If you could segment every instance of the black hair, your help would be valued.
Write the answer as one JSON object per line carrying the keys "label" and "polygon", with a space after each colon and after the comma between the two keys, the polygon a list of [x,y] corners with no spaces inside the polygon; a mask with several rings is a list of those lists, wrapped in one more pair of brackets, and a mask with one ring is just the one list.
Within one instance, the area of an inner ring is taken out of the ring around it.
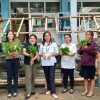
{"label": "black hair", "polygon": [[[37,41],[37,36],[35,34],[31,34],[30,36],[29,34],[29,38],[33,36],[34,36]],[[37,42],[34,44],[37,45]]]}
{"label": "black hair", "polygon": [[50,32],[48,31],[47,31],[43,33],[43,42],[42,43],[44,46],[45,42],[45,36],[47,32],[50,36],[50,41],[52,44],[52,37]]}
{"label": "black hair", "polygon": [[70,37],[70,38],[72,42],[72,39],[71,34],[67,33],[68,34],[64,34],[64,38],[66,35]]}
{"label": "black hair", "polygon": [[85,34],[89,32],[91,35],[93,40],[94,35],[93,31],[89,30],[85,33]]}
{"label": "black hair", "polygon": [[11,31],[13,30],[8,30],[6,33],[6,39],[7,43],[9,40],[7,36],[8,36],[9,32],[12,32],[14,37],[13,40],[15,39],[15,36],[13,32]]}
{"label": "black hair", "polygon": [[29,38],[32,36],[34,36],[37,41],[37,36],[35,34],[31,34],[30,36],[29,34]]}

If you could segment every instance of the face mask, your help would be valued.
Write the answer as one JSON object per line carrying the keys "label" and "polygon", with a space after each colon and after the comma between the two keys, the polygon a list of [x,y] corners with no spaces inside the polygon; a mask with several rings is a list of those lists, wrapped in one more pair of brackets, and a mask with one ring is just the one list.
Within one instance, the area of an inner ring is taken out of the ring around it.
{"label": "face mask", "polygon": [[29,42],[33,45],[37,42]]}

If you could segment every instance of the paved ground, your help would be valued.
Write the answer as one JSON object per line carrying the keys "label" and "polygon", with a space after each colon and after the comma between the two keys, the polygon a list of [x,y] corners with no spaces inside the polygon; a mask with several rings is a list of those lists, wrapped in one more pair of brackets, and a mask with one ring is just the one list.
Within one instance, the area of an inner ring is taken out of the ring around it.
{"label": "paved ground", "polygon": [[[100,87],[95,87],[95,93],[94,91],[95,95],[92,97],[87,97],[81,96],[81,92],[83,91],[83,85],[78,85],[80,86],[75,86],[75,93],[73,94],[71,94],[68,92],[64,94],[61,93],[62,88],[63,89],[60,85],[60,87],[57,87],[57,93],[59,97],[59,99],[57,100],[100,100]],[[52,95],[45,95],[45,91],[44,87],[38,87],[36,88],[36,92],[37,94],[33,96],[30,96],[32,97],[28,100],[55,100],[50,96]],[[25,100],[24,97],[25,93],[24,88],[19,88],[18,93],[18,97],[14,98],[13,96],[10,100]],[[4,89],[0,89],[0,100],[9,100],[7,97],[7,90],[3,88]]]}

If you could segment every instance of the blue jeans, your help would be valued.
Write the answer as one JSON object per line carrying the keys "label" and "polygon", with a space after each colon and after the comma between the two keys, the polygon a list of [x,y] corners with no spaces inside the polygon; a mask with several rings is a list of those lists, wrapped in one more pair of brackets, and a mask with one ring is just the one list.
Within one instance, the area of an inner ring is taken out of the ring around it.
{"label": "blue jeans", "polygon": [[50,90],[52,94],[55,93],[55,66],[43,66],[45,76],[47,85],[47,90]]}
{"label": "blue jeans", "polygon": [[[15,92],[17,92],[18,84],[18,74],[20,63],[19,59],[18,58],[16,59],[8,59],[6,60],[6,64],[7,78],[8,92],[8,93],[12,93],[12,91]],[[14,80],[14,85],[12,85],[12,80]]]}

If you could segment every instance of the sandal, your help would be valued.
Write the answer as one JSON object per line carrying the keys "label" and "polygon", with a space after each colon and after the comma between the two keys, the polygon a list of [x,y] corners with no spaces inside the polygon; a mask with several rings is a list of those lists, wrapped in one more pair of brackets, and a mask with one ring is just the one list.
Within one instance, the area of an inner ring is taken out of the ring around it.
{"label": "sandal", "polygon": [[87,94],[86,97],[91,97],[95,94],[91,93],[93,94]]}
{"label": "sandal", "polygon": [[81,93],[82,96],[86,96],[88,93],[89,92],[85,92]]}

